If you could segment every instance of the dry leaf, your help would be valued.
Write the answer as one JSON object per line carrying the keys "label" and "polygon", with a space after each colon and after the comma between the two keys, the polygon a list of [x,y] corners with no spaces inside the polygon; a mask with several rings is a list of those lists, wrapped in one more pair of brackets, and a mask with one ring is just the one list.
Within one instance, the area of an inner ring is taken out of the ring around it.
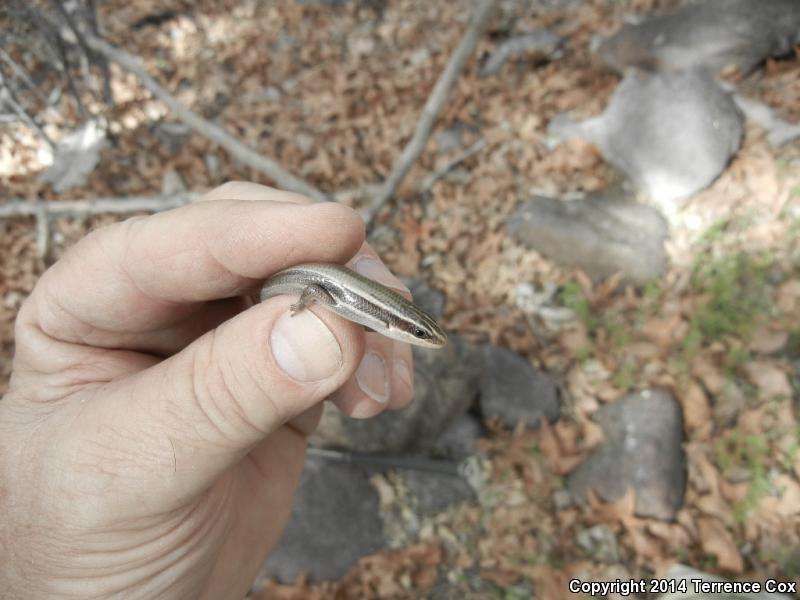
{"label": "dry leaf", "polygon": [[666,319],[652,317],[645,322],[642,328],[642,333],[660,348],[663,350],[670,348],[675,339],[676,326],[682,319],[677,313]]}
{"label": "dry leaf", "polygon": [[763,400],[769,400],[777,397],[788,398],[792,396],[792,389],[786,373],[770,362],[766,361],[754,361],[744,365],[744,370],[750,380],[759,390],[759,398]]}
{"label": "dry leaf", "polygon": [[744,568],[744,562],[731,534],[719,519],[711,517],[704,517],[698,520],[700,541],[703,551],[715,557],[719,568],[727,572],[737,574],[741,573]]}
{"label": "dry leaf", "polygon": [[480,574],[481,578],[493,583],[502,588],[506,588],[516,583],[520,579],[521,574],[517,572],[498,568],[492,569],[481,569]]}
{"label": "dry leaf", "polygon": [[778,513],[782,516],[789,517],[800,514],[800,484],[793,478],[787,475],[780,475],[775,478],[774,483],[780,494],[780,498],[775,508]]}
{"label": "dry leaf", "polygon": [[756,409],[752,409],[742,412],[737,419],[737,429],[742,433],[758,435],[763,433],[762,421],[765,411],[764,406]]}
{"label": "dry leaf", "polygon": [[693,380],[689,385],[686,391],[678,395],[682,407],[685,430],[692,432],[704,428],[709,431],[712,425],[711,418],[711,408],[707,397],[701,386]]}
{"label": "dry leaf", "polygon": [[767,326],[763,326],[755,332],[747,347],[753,352],[763,354],[771,354],[783,348],[788,340],[789,336],[788,331],[776,331]]}
{"label": "dry leaf", "polygon": [[585,328],[581,324],[560,333],[558,342],[560,346],[569,351],[574,355],[591,347],[592,345]]}
{"label": "dry leaf", "polygon": [[787,315],[793,313],[796,309],[800,300],[800,280],[793,279],[788,281],[780,286],[777,292],[776,300],[776,304],[779,310]]}
{"label": "dry leaf", "polygon": [[720,394],[725,387],[727,380],[716,365],[705,356],[701,354],[691,361],[691,371],[693,375],[699,379],[710,393],[714,395]]}
{"label": "dry leaf", "polygon": [[627,522],[635,519],[636,492],[632,487],[628,487],[624,495],[615,501],[608,502],[604,502],[590,489],[587,493],[587,498],[594,511],[593,518],[600,522]]}

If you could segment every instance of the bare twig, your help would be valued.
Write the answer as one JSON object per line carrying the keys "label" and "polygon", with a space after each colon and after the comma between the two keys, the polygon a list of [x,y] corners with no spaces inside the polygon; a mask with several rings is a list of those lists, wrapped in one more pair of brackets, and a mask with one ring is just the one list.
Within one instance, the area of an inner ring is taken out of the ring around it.
{"label": "bare twig", "polygon": [[[76,216],[106,214],[123,214],[137,212],[160,212],[190,203],[201,197],[203,193],[186,191],[166,195],[117,197],[55,201],[29,201],[22,199],[16,199],[0,202],[0,218],[7,218],[37,216],[42,213],[53,216]],[[362,187],[343,190],[334,194],[337,202],[348,202],[375,192],[377,186],[367,185]]]}
{"label": "bare twig", "polygon": [[35,118],[26,111],[16,97],[10,82],[1,63],[0,66],[0,101],[6,104],[17,114],[19,118],[26,122],[32,129],[38,133],[51,149],[55,149],[55,144]]}
{"label": "bare twig", "polygon": [[68,88],[75,101],[77,107],[82,117],[86,118],[89,114],[80,96],[78,89],[72,76],[72,71],[66,46],[62,38],[54,28],[52,35],[52,42],[55,48],[59,61],[60,69],[66,79]]}
{"label": "bare twig", "polygon": [[[83,71],[84,81],[89,82],[91,77],[90,66],[93,62],[93,54],[85,42],[82,35],[73,18],[64,6],[62,0],[51,0],[51,4],[54,6],[56,11],[72,33],[82,54],[81,66]],[[93,92],[92,85],[87,85],[87,89]]]}
{"label": "bare twig", "polygon": [[313,447],[308,447],[306,451],[308,455],[326,460],[387,470],[394,469],[431,472],[451,476],[460,477],[459,463],[451,460],[433,459],[421,456],[405,455],[374,455],[363,453],[336,450]]}
{"label": "bare twig", "polygon": [[[114,106],[113,92],[111,86],[111,77],[108,59],[104,56],[94,55],[100,69],[103,79],[103,98],[107,105]],[[96,0],[87,0],[88,21],[91,31],[96,37],[101,38],[100,30],[97,15]]]}
{"label": "bare twig", "polygon": [[137,212],[158,212],[178,207],[189,203],[203,195],[197,192],[184,192],[165,196],[137,196],[121,198],[99,198],[88,200],[60,201],[42,201],[34,202],[18,199],[0,203],[0,218],[6,218],[28,216],[51,215],[74,216],[105,214],[123,214]]}
{"label": "bare twig", "polygon": [[33,82],[23,68],[20,67],[6,51],[0,48],[0,57],[9,67],[15,76],[21,81],[46,105],[48,100]]}
{"label": "bare twig", "polygon": [[[89,31],[83,31],[83,40],[91,49],[117,64],[137,77],[143,86],[173,111],[178,118],[198,133],[218,144],[228,151],[234,158],[271,178],[280,187],[305,194],[319,201],[331,201],[329,196],[306,181],[284,170],[277,162],[262,156],[256,151],[241,142],[222,128],[208,121],[186,107],[148,73],[138,58],[111,45]],[[72,32],[62,30],[62,34],[73,43],[77,43]]]}
{"label": "bare twig", "polygon": [[461,41],[451,56],[445,68],[441,74],[424,106],[413,136],[404,149],[400,157],[396,160],[390,173],[379,192],[364,210],[362,215],[369,226],[377,213],[386,201],[391,197],[423,150],[435,122],[450,91],[467,60],[472,54],[486,26],[494,3],[493,0],[479,0],[478,4],[470,24]]}
{"label": "bare twig", "polygon": [[479,139],[461,153],[446,163],[445,165],[426,177],[419,188],[421,192],[426,192],[441,178],[451,170],[466,159],[480,151],[486,144],[486,139]]}
{"label": "bare twig", "polygon": [[35,214],[36,218],[36,248],[38,257],[44,261],[47,257],[50,246],[50,235],[49,218],[45,208],[37,203],[36,207],[37,209]]}

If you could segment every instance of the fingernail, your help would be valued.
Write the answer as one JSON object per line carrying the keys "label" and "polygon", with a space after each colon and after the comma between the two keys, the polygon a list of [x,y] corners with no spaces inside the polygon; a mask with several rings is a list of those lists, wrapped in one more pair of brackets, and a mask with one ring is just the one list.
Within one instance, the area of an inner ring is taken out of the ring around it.
{"label": "fingernail", "polygon": [[413,392],[413,381],[411,371],[407,362],[401,359],[397,359],[394,363],[394,372],[398,378],[409,390]]}
{"label": "fingernail", "polygon": [[278,366],[293,379],[303,382],[319,381],[334,375],[343,364],[342,352],[337,340],[322,320],[309,310],[304,310],[293,316],[287,311],[275,322],[270,337],[272,352]]}
{"label": "fingernail", "polygon": [[358,257],[352,266],[356,272],[389,287],[409,293],[410,291],[395,275],[391,273],[383,263],[369,256]]}
{"label": "fingernail", "polygon": [[383,404],[387,402],[389,398],[389,385],[385,361],[381,355],[372,351],[367,351],[364,356],[356,372],[356,380],[360,388],[365,394],[378,403]]}

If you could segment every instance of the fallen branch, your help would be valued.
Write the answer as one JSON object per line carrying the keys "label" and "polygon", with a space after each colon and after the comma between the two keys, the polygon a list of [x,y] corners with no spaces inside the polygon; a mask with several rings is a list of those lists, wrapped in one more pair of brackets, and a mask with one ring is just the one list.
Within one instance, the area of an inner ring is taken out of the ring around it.
{"label": "fallen branch", "polygon": [[[195,131],[221,146],[240,162],[268,176],[281,188],[305,194],[319,201],[329,201],[330,197],[314,186],[302,179],[286,171],[276,162],[260,155],[257,151],[244,144],[222,128],[206,120],[185,106],[151,76],[136,57],[114,47],[88,31],[82,31],[83,40],[91,49],[120,66],[137,77],[143,86],[168,107],[182,121]],[[71,31],[62,31],[63,35],[72,42],[77,43]]]}
{"label": "fallen branch", "polygon": [[5,74],[3,66],[0,63],[0,102],[5,104],[16,113],[18,117],[22,120],[42,138],[47,144],[51,150],[55,148],[55,144],[38,122],[34,116],[29,114],[21,105],[14,92],[11,83]]}
{"label": "fallen branch", "polygon": [[468,28],[458,46],[453,53],[435,85],[423,109],[412,138],[406,145],[401,155],[395,162],[390,173],[379,192],[362,212],[362,216],[369,227],[378,211],[395,192],[400,184],[422,152],[432,129],[450,90],[459,76],[467,60],[472,54],[486,26],[494,3],[493,0],[480,0]]}
{"label": "fallen branch", "polygon": [[28,201],[20,199],[10,200],[0,204],[0,218],[7,218],[29,216],[35,216],[40,219],[42,215],[81,216],[103,214],[124,214],[138,212],[159,212],[188,204],[201,196],[199,192],[185,192],[164,196],[137,196],[122,198],[99,198],[88,200],[60,201]]}
{"label": "fallen branch", "polygon": [[486,139],[479,139],[469,147],[449,161],[443,166],[425,178],[419,188],[420,192],[426,192],[441,178],[463,161],[480,151],[486,144]]}

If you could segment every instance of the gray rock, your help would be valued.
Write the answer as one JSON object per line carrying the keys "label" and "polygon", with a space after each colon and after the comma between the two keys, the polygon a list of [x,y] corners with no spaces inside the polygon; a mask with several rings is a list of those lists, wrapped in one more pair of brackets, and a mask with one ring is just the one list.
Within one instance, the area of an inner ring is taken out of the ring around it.
{"label": "gray rock", "polygon": [[576,535],[576,542],[579,547],[583,549],[590,558],[594,560],[609,564],[617,563],[620,559],[619,551],[616,537],[609,527],[604,524],[599,524],[592,527],[578,531]]}
{"label": "gray rock", "polygon": [[480,405],[483,417],[498,417],[505,426],[512,428],[521,422],[526,422],[529,426],[538,427],[543,416],[550,422],[557,420],[560,415],[560,402],[558,389],[553,381],[548,376],[533,368],[527,359],[505,348],[486,344],[483,351],[485,363],[484,372],[480,390]]}
{"label": "gray rock", "polygon": [[306,463],[289,523],[282,537],[265,564],[264,573],[284,583],[291,582],[304,573],[313,581],[338,580],[362,557],[383,548],[385,544],[377,494],[368,481],[369,472],[356,466],[336,463],[309,456]]}
{"label": "gray rock", "polygon": [[795,0],[702,0],[681,7],[668,13],[650,17],[637,24],[628,25],[599,45],[598,55],[606,64],[622,72],[627,66],[652,70],[685,70],[695,68],[706,68],[715,72],[729,65],[736,65],[742,73],[747,74],[769,57],[791,54],[794,45],[800,42],[800,4]]}
{"label": "gray rock", "polygon": [[407,278],[405,277],[400,279],[410,290],[415,303],[436,318],[440,318],[444,310],[445,302],[443,294],[437,290],[428,286],[426,282],[415,278]]}
{"label": "gray rock", "polygon": [[707,582],[723,582],[727,580],[719,576],[703,572],[681,564],[674,564],[664,576],[664,580],[675,582],[671,585],[675,585],[684,580],[687,592],[666,593],[658,596],[656,600],[790,600],[790,597],[783,594],[762,592],[742,594],[709,593],[695,592],[693,580]]}
{"label": "gray rock", "polygon": [[463,460],[476,452],[476,443],[482,434],[483,429],[478,419],[469,414],[463,414],[455,419],[445,428],[432,448],[433,453],[456,460]]}
{"label": "gray rock", "polygon": [[94,118],[86,121],[79,127],[59,140],[56,146],[52,163],[37,176],[39,181],[51,184],[55,192],[63,192],[71,188],[85,185],[99,162],[101,153],[109,144],[107,134],[107,124],[101,119]]}
{"label": "gray rock", "polygon": [[522,34],[514,35],[498,45],[485,60],[481,66],[479,72],[480,78],[495,74],[500,71],[505,63],[510,59],[522,56],[532,60],[545,61],[559,56],[563,43],[563,38],[543,28]]}
{"label": "gray rock", "polygon": [[767,139],[771,146],[778,147],[800,137],[800,124],[793,124],[782,119],[768,106],[760,102],[738,95],[734,95],[733,98],[737,105],[742,111],[748,119],[754,121],[767,131]]}
{"label": "gray rock", "polygon": [[326,405],[321,422],[310,442],[316,446],[355,450],[368,453],[404,452],[411,450],[427,451],[434,446],[442,433],[456,418],[467,412],[477,394],[482,362],[480,349],[464,342],[459,336],[451,335],[446,346],[439,350],[413,349],[415,370],[414,385],[414,403],[400,411],[387,411],[371,419],[352,419],[344,415],[333,406]]}
{"label": "gray rock", "polygon": [[640,286],[664,273],[667,261],[663,243],[668,238],[668,227],[666,221],[656,209],[618,195],[590,195],[581,199],[566,201],[543,197],[537,197],[522,204],[506,222],[507,230],[520,242],[562,265],[580,268],[596,281],[604,279],[620,271],[627,281]]}
{"label": "gray rock", "polygon": [[475,492],[464,479],[460,477],[443,475],[439,473],[417,470],[407,470],[402,475],[408,488],[415,500],[415,510],[422,514],[438,513],[457,503],[474,500]]}
{"label": "gray rock", "polygon": [[563,510],[573,505],[573,498],[569,491],[565,489],[556,489],[552,494],[552,501],[554,506],[556,510]]}
{"label": "gray rock", "polygon": [[680,405],[670,393],[659,390],[649,390],[627,396],[603,407],[597,413],[596,418],[605,432],[605,441],[596,448],[589,458],[568,476],[568,488],[574,496],[584,499],[588,489],[592,489],[607,501],[615,501],[622,497],[630,486],[636,493],[636,511],[637,516],[673,520],[682,503],[686,485],[686,458],[682,447],[683,429]]}
{"label": "gray rock", "polygon": [[633,73],[626,76],[614,93],[603,115],[575,123],[561,114],[551,121],[548,132],[556,138],[581,137],[597,145],[606,160],[616,167],[658,203],[669,203],[688,197],[710,185],[722,172],[739,148],[743,131],[741,114],[730,96],[709,76],[699,71],[654,74]]}

